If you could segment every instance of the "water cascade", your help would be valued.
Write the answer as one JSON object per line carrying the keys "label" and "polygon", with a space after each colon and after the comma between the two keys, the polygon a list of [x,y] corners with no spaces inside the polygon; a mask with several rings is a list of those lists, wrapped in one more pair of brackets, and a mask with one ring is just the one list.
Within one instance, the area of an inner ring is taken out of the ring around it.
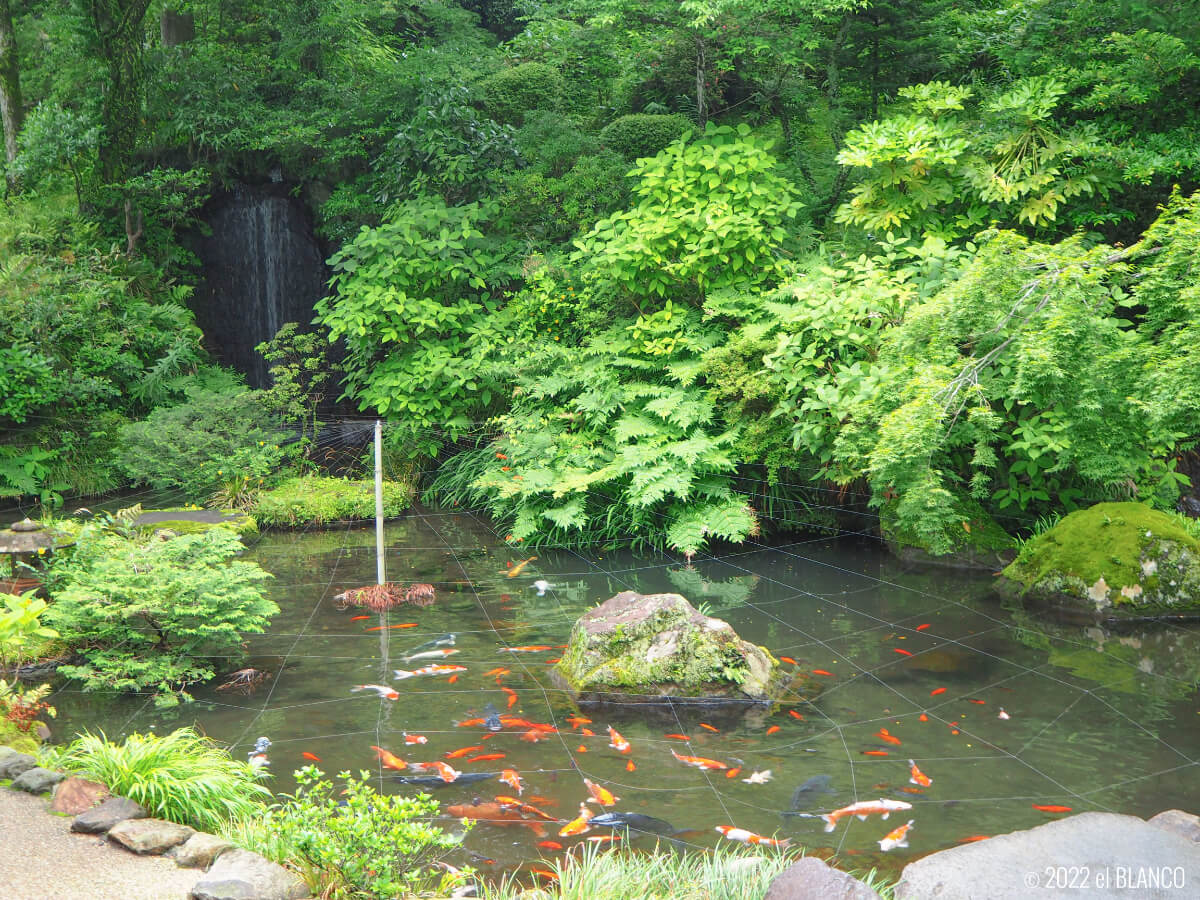
{"label": "water cascade", "polygon": [[277,183],[255,187],[241,185],[213,197],[204,217],[212,233],[200,239],[196,248],[203,267],[203,276],[191,304],[210,351],[222,363],[245,373],[250,384],[258,388],[268,384],[267,364],[253,347],[272,338],[282,325],[294,320],[305,326],[312,320],[314,303],[323,295],[328,275],[321,246],[313,233],[311,216],[303,203],[289,194],[287,184]]}

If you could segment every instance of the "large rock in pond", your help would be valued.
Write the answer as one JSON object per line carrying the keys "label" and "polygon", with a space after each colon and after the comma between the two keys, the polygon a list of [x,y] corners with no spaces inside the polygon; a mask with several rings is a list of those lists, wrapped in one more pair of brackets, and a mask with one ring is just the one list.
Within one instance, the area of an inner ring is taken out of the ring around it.
{"label": "large rock in pond", "polygon": [[742,640],[727,622],[701,614],[680,594],[669,593],[645,595],[626,590],[584,614],[574,626],[568,646],[555,671],[580,703],[626,703],[735,708],[777,702],[798,702],[815,696],[819,688],[805,677],[784,671],[766,649]]}
{"label": "large rock in pond", "polygon": [[993,572],[1010,563],[1016,555],[1016,542],[979,504],[972,501],[959,501],[956,508],[957,515],[953,524],[934,536],[919,535],[899,525],[894,502],[884,505],[880,515],[880,528],[889,552],[907,566],[965,571]]}
{"label": "large rock in pond", "polygon": [[1016,560],[1004,570],[1000,590],[1025,602],[1049,606],[1073,619],[1110,622],[1157,618],[1169,619],[1200,618],[1200,542],[1190,535],[1178,517],[1132,502],[1099,504],[1070,514],[1049,530],[1027,541]]}

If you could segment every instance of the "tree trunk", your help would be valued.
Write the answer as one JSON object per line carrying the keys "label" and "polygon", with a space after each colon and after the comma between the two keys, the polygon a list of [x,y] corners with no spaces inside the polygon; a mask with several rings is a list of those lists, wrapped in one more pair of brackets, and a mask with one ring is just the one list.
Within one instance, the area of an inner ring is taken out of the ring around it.
{"label": "tree trunk", "polygon": [[23,114],[19,72],[19,63],[10,4],[10,0],[0,0],[0,117],[3,126],[6,163],[11,166],[18,152],[17,137],[23,122]]}
{"label": "tree trunk", "polygon": [[101,111],[102,134],[99,149],[100,173],[104,183],[119,183],[129,177],[135,147],[142,115],[142,42],[143,22],[150,0],[88,0],[88,12],[99,46],[100,53],[108,69],[109,80]]}
{"label": "tree trunk", "polygon": [[702,131],[707,123],[707,114],[705,94],[706,48],[703,37],[697,34],[695,38],[696,51],[695,68],[697,119],[699,127]]}

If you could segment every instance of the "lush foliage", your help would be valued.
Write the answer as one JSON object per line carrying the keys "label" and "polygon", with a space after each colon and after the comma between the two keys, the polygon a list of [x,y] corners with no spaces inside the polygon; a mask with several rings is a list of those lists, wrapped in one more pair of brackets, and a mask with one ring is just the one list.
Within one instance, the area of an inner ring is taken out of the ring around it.
{"label": "lush foliage", "polygon": [[242,634],[262,631],[279,606],[264,597],[261,583],[270,576],[255,564],[231,559],[243,549],[235,533],[223,528],[168,539],[138,539],[91,524],[80,532],[74,552],[57,556],[47,578],[54,601],[45,617],[82,656],[82,663],[59,668],[62,673],[82,680],[86,689],[149,690],[161,706],[189,698],[187,685],[213,678],[219,665],[224,670],[241,652]]}
{"label": "lush foliage", "polygon": [[317,769],[310,766],[296,772],[297,794],[251,819],[245,819],[226,828],[225,835],[246,848],[301,871],[314,894],[331,898],[375,900],[414,895],[434,887],[444,894],[460,879],[430,869],[430,864],[461,841],[428,821],[438,813],[438,804],[423,793],[414,797],[380,794],[369,784],[365,770],[358,779],[345,771],[338,776],[344,784],[340,790]]}
{"label": "lush foliage", "polygon": [[142,805],[150,816],[184,824],[205,831],[216,831],[234,821],[259,817],[263,812],[261,803],[271,798],[271,792],[258,781],[258,772],[247,763],[233,759],[227,751],[189,727],[176,730],[164,736],[134,733],[119,744],[110,741],[102,734],[84,733],[54,757],[57,766],[104,783],[113,794],[129,798]]}
{"label": "lush foliage", "polygon": [[[316,476],[298,476],[282,481],[274,487],[257,495],[253,508],[255,517],[261,525],[318,526],[345,521],[373,519],[375,515],[374,481],[368,480],[354,480]],[[385,517],[395,517],[405,510],[412,501],[413,484],[387,480],[383,484],[383,508]]]}
{"label": "lush foliage", "polygon": [[0,743],[30,743],[29,736],[41,715],[53,717],[57,712],[44,698],[49,695],[51,687],[45,684],[32,688],[24,688],[19,677],[19,670],[22,664],[46,646],[46,642],[59,636],[57,631],[41,624],[41,618],[47,607],[46,602],[35,596],[36,591],[29,591],[21,595],[0,593]]}

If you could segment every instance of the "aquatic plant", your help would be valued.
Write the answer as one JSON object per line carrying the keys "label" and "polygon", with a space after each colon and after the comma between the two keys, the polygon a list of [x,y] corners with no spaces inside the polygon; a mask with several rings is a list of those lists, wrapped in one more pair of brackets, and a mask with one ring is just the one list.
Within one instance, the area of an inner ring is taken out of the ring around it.
{"label": "aquatic plant", "polygon": [[[794,861],[794,856],[764,848],[752,851],[716,849],[710,854],[668,852],[662,849],[653,853],[604,852],[595,845],[585,845],[579,858],[568,856],[539,868],[552,875],[541,876],[545,900],[591,900],[603,897],[630,897],[633,889],[640,900],[757,900],[764,897],[771,881]],[[515,875],[485,889],[483,896],[489,900],[510,900],[527,895]]]}
{"label": "aquatic plant", "polygon": [[406,587],[396,583],[389,582],[378,585],[371,585],[349,590],[335,597],[342,608],[353,606],[367,608],[377,612],[383,612],[404,604],[422,607],[429,606],[434,602],[436,593],[433,585],[426,583],[413,583]]}
{"label": "aquatic plant", "polygon": [[257,780],[256,770],[247,763],[233,759],[228,752],[187,726],[162,737],[152,734],[130,734],[121,745],[109,741],[104,734],[83,733],[55,760],[60,767],[105,783],[113,794],[127,797],[142,805],[150,815],[213,832],[234,821],[261,817],[263,809],[261,802],[270,799],[272,793]]}
{"label": "aquatic plant", "polygon": [[414,797],[379,794],[367,781],[368,771],[355,778],[348,772],[339,773],[345,788],[338,791],[317,767],[308,766],[295,772],[298,793],[252,819],[233,822],[222,829],[225,837],[276,862],[296,868],[314,893],[330,900],[404,897],[435,888],[443,895],[463,878],[431,871],[430,866],[442,852],[458,845],[461,838],[447,834],[429,820],[439,812],[439,804],[422,793]]}

